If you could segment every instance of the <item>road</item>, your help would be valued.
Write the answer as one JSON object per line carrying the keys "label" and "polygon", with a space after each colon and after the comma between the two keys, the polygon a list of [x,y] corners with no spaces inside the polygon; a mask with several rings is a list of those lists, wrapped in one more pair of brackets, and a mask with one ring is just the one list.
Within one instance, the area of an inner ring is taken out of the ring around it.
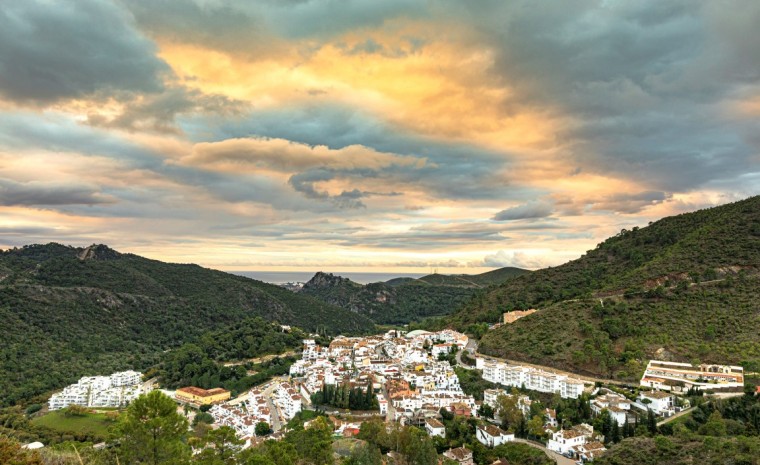
{"label": "road", "polygon": [[474,369],[475,367],[467,364],[462,361],[461,356],[463,352],[467,351],[471,357],[477,353],[478,342],[474,338],[470,338],[467,344],[464,349],[457,352],[456,357],[456,361],[458,365],[466,369]]}
{"label": "road", "polygon": [[519,438],[515,438],[514,442],[528,445],[529,446],[543,451],[547,456],[555,461],[559,465],[576,465],[576,461],[568,458],[562,455],[548,449],[540,443]]}

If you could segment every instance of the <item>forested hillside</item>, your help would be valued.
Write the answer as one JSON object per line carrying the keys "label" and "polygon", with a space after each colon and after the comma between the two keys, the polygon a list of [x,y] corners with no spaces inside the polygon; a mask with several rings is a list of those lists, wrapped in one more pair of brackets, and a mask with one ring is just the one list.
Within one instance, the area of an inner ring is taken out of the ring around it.
{"label": "forested hillside", "polygon": [[740,202],[663,219],[644,227],[625,231],[605,241],[579,259],[558,267],[542,270],[516,278],[486,292],[480,293],[452,318],[452,325],[466,328],[477,322],[497,322],[504,310],[538,308],[539,312],[489,332],[483,338],[480,350],[485,353],[538,362],[586,373],[629,378],[639,376],[646,359],[655,356],[680,360],[741,363],[748,367],[758,367],[760,363],[760,298],[760,284],[757,273],[760,266],[760,197],[754,197]]}
{"label": "forested hillside", "polygon": [[366,316],[379,324],[402,324],[428,317],[447,315],[469,300],[476,290],[494,283],[504,281],[528,272],[517,268],[505,268],[478,275],[447,275],[433,274],[418,279],[408,278],[399,278],[386,282],[373,283],[362,285],[345,278],[325,273],[317,273],[299,292],[314,297],[323,301]]}
{"label": "forested hillside", "polygon": [[156,354],[191,340],[206,332],[255,316],[313,331],[340,332],[367,332],[373,329],[373,323],[364,317],[303,295],[298,295],[277,286],[192,265],[169,264],[128,254],[121,254],[104,246],[95,246],[83,249],[54,244],[29,246],[0,252],[0,332],[3,336],[0,353],[0,404],[8,404],[63,386],[86,374],[105,373],[119,369],[148,367],[157,360]]}

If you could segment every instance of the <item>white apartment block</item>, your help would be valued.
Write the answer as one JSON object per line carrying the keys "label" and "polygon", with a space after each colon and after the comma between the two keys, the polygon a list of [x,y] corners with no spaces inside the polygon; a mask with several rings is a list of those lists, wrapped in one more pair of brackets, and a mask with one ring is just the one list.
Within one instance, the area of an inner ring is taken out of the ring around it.
{"label": "white apartment block", "polygon": [[292,419],[302,408],[301,398],[297,390],[289,383],[280,383],[275,390],[273,394],[273,400],[275,404],[279,409],[282,415],[286,421]]}
{"label": "white apartment block", "polygon": [[530,367],[509,365],[503,362],[492,361],[477,357],[476,368],[483,370],[483,379],[506,386],[523,387],[532,390],[550,393],[559,393],[562,398],[578,398],[583,393],[584,385],[582,381],[562,375],[552,373]]}
{"label": "white apartment block", "polygon": [[72,405],[76,405],[88,407],[123,407],[136,398],[142,393],[141,384],[142,373],[132,371],[125,371],[106,376],[83,377],[75,384],[69,385],[60,392],[53,394],[49,400],[48,407],[51,411],[62,409]]}

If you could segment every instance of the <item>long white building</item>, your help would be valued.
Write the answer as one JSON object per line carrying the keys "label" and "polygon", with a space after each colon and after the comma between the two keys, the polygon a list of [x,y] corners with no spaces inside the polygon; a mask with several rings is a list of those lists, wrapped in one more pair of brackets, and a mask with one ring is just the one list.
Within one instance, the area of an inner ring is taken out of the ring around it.
{"label": "long white building", "polygon": [[48,407],[50,411],[62,409],[72,405],[76,405],[88,407],[122,407],[136,398],[142,393],[141,384],[142,373],[132,371],[125,371],[106,376],[83,377],[75,384],[69,385],[60,392],[53,394],[49,400]]}
{"label": "long white building", "polygon": [[476,357],[476,368],[482,370],[484,379],[504,386],[523,387],[532,390],[549,393],[558,393],[563,398],[578,398],[583,393],[584,383],[580,380],[530,367],[514,365],[508,365],[503,362],[488,360],[483,357]]}

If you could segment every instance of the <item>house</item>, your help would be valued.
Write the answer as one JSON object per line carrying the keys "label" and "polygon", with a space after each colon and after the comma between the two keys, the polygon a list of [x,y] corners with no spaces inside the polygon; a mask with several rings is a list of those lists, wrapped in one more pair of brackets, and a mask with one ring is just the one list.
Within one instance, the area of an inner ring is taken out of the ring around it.
{"label": "house", "polygon": [[561,430],[553,433],[552,438],[548,441],[547,446],[548,449],[564,455],[570,455],[574,446],[580,446],[586,443],[586,437],[582,432],[572,429],[570,430]]}
{"label": "house", "polygon": [[476,432],[476,437],[479,442],[489,447],[494,447],[514,440],[514,434],[508,433],[493,425],[486,425],[484,426],[478,426]]}
{"label": "house", "polygon": [[473,456],[472,451],[468,449],[463,447],[448,450],[443,453],[444,457],[448,458],[456,462],[461,465],[474,465]]}
{"label": "house", "polygon": [[592,461],[604,454],[607,450],[601,442],[596,441],[592,441],[579,446],[574,446],[571,453],[574,458],[584,463]]}
{"label": "house", "polygon": [[177,400],[198,405],[208,405],[223,402],[230,399],[231,394],[230,391],[220,388],[215,388],[207,390],[191,386],[177,389],[175,396]]}
{"label": "house", "polygon": [[557,417],[556,410],[546,408],[544,416],[545,418],[545,427],[558,428],[558,422]]}
{"label": "house", "polygon": [[430,418],[425,421],[425,428],[429,436],[433,437],[436,436],[443,438],[445,438],[445,426],[441,422],[434,418]]}
{"label": "house", "polygon": [[627,413],[630,409],[631,405],[630,401],[624,396],[614,393],[608,393],[597,397],[591,403],[591,407],[594,414],[599,415],[602,411],[606,409],[612,418],[617,422],[619,426],[623,426],[627,421]]}
{"label": "house", "polygon": [[674,405],[675,399],[674,395],[663,391],[652,391],[648,392],[642,391],[639,395],[639,399],[640,403],[644,404],[656,414],[659,415],[670,416],[674,411]]}

